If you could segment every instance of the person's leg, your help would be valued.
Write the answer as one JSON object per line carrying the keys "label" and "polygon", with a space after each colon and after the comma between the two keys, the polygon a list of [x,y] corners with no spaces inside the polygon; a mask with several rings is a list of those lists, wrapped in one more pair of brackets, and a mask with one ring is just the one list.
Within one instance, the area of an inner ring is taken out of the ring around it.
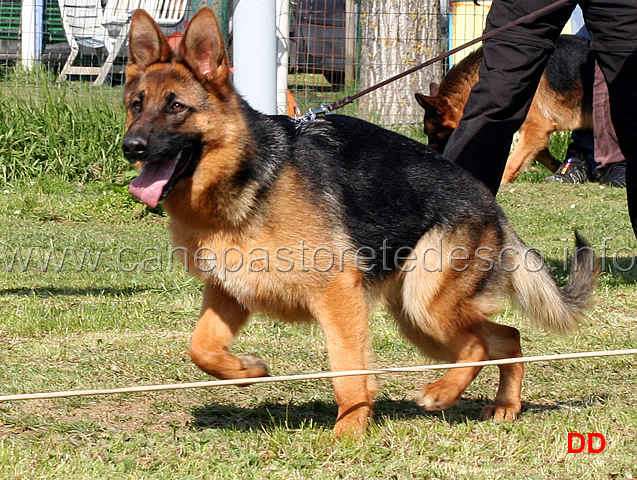
{"label": "person's leg", "polygon": [[[486,184],[493,193],[497,193],[509,152],[513,135],[524,121],[549,55],[553,52],[555,41],[574,8],[574,2],[558,8],[540,17],[513,27],[485,41],[483,45],[484,59],[479,69],[480,80],[473,88],[459,126],[451,136],[443,154],[447,159],[456,162]],[[487,31],[494,29],[551,3],[551,0],[495,0],[492,5],[487,21]]]}
{"label": "person's leg", "polygon": [[595,141],[595,159],[598,164],[597,171],[601,184],[617,187],[626,187],[626,164],[625,159],[619,147],[617,136],[611,120],[610,106],[608,88],[603,74],[600,68],[596,63],[595,70],[595,78],[593,92],[593,117]]}
{"label": "person's leg", "polygon": [[625,160],[625,159],[619,147],[618,140],[612,123],[610,110],[609,93],[605,78],[600,68],[596,63],[595,70],[595,76],[593,92],[593,118],[595,142],[595,157],[600,169],[607,167],[611,164]]}
{"label": "person's leg", "polygon": [[595,53],[597,61],[604,75],[609,92],[610,114],[621,152],[626,159],[626,175],[628,207],[633,229],[637,235],[637,142],[634,137],[637,130],[637,60],[637,3],[633,0],[587,0],[581,2],[588,29],[592,36],[591,47]]}

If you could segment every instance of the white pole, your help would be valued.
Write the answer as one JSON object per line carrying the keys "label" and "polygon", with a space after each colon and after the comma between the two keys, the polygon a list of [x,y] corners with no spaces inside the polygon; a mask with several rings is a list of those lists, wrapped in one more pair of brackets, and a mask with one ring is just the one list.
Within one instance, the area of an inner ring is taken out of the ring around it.
{"label": "white pole", "polygon": [[277,114],[287,114],[288,69],[289,65],[289,0],[276,0],[276,8],[277,16],[276,21],[277,43],[277,80],[276,82]]}
{"label": "white pole", "polygon": [[235,0],[233,19],[233,50],[234,84],[237,90],[250,104],[253,108],[267,114],[276,114],[276,57],[277,51],[275,5],[275,0]]}
{"label": "white pole", "polygon": [[42,56],[43,40],[43,36],[44,32],[43,28],[44,0],[35,0],[35,26],[34,31],[35,53],[36,62],[40,62],[41,54]]}
{"label": "white pole", "polygon": [[355,0],[346,0],[345,23],[346,32],[345,47],[345,81],[346,85],[352,85],[355,80],[356,66],[356,59],[357,55],[356,46],[357,38]]}
{"label": "white pole", "polygon": [[27,0],[22,3],[21,20],[21,60],[23,65],[26,69],[31,70],[35,64],[36,56],[36,9],[35,0]]}

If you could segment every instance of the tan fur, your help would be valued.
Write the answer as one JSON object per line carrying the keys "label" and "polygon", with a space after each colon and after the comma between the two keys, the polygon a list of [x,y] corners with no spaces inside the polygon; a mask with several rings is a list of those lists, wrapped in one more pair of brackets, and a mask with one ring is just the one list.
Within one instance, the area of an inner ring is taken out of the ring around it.
{"label": "tan fur", "polygon": [[[464,226],[434,228],[422,237],[415,248],[416,259],[426,258],[424,265],[413,265],[406,259],[400,270],[369,286],[345,228],[311,197],[309,181],[289,163],[278,173],[265,198],[257,199],[257,185],[237,187],[233,179],[245,154],[256,149],[229,84],[225,56],[219,54],[220,36],[211,10],[203,7],[193,20],[182,42],[179,57],[165,56],[165,38],[148,15],[138,10],[133,17],[130,43],[132,63],[128,66],[125,101],[129,107],[127,128],[149,130],[158,136],[165,132],[201,136],[205,145],[193,176],[179,180],[162,204],[170,217],[173,246],[181,253],[186,268],[204,282],[203,308],[191,340],[190,353],[193,362],[204,371],[219,378],[251,378],[267,375],[267,365],[254,355],[233,355],[230,350],[234,339],[253,312],[266,312],[290,321],[317,320],[324,332],[331,371],[367,369],[369,365],[368,315],[377,298],[385,302],[405,336],[425,354],[438,359],[462,362],[521,355],[518,330],[489,322],[487,318],[500,309],[502,299],[511,289],[510,277],[488,282],[489,267],[502,248],[496,221],[478,233]],[[334,431],[338,435],[362,432],[371,416],[375,382],[369,377],[345,377],[333,381],[338,414]],[[481,369],[477,368],[454,369],[420,392],[417,402],[428,411],[449,408]],[[483,417],[511,421],[520,411],[521,366],[500,367],[500,385],[494,405],[486,406]],[[162,104],[169,95],[195,106],[184,121],[176,124],[165,118]],[[130,103],[142,91],[146,100],[145,114],[134,117]],[[522,291],[533,281],[520,277],[516,283]],[[509,243],[517,245],[517,237],[510,236]]]}
{"label": "tan fur", "polygon": [[[417,324],[418,328],[444,346],[455,336],[459,328],[471,327],[475,323],[498,312],[500,308],[500,298],[482,297],[474,300],[472,296],[485,273],[478,270],[474,251],[478,246],[491,247],[495,250],[499,248],[485,237],[472,237],[461,231],[450,233],[436,229],[425,234],[415,248],[416,257],[426,259],[426,268],[414,268],[412,272],[403,273],[398,277],[401,282],[401,297],[403,304],[401,309],[409,320]],[[452,360],[451,354],[439,358],[443,360]],[[409,265],[405,264],[404,269],[408,269]]]}
{"label": "tan fur", "polygon": [[[326,289],[337,275],[351,267],[353,251],[341,235],[329,230],[327,221],[316,208],[310,204],[294,173],[289,170],[281,175],[271,194],[269,201],[271,208],[261,216],[251,221],[249,225],[236,228],[228,226],[222,229],[212,228],[204,224],[199,227],[189,225],[192,216],[184,206],[180,196],[171,195],[164,203],[171,216],[171,228],[174,244],[184,248],[188,255],[188,270],[208,283],[217,283],[244,305],[254,311],[266,310],[289,319],[297,318],[300,311],[305,311],[304,317],[308,317],[313,291]],[[218,268],[211,272],[209,267],[196,264],[194,252],[204,247],[218,255],[225,251],[229,251],[227,267],[231,271],[222,277]],[[295,205],[295,215],[289,215],[289,205]],[[269,252],[269,265],[265,265],[264,252]],[[276,259],[276,251],[280,251],[282,260]],[[243,266],[238,262],[243,258]]]}

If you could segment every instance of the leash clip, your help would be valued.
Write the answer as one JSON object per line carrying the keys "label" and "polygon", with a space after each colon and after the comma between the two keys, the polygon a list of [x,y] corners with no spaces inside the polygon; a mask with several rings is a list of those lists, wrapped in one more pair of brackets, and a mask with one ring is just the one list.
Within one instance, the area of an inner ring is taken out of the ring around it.
{"label": "leash clip", "polygon": [[295,105],[295,115],[294,119],[296,123],[296,128],[300,128],[302,124],[314,121],[318,116],[327,114],[331,113],[332,109],[330,108],[330,104],[326,103],[322,103],[320,107],[315,109],[310,109],[306,114],[301,114],[301,110]]}

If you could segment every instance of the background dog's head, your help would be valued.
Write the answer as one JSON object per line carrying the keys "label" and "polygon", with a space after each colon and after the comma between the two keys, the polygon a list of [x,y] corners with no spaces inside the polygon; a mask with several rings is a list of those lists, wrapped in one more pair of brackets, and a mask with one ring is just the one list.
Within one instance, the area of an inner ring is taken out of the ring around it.
{"label": "background dog's head", "polygon": [[419,93],[415,93],[415,97],[418,103],[424,110],[424,132],[428,138],[428,145],[435,150],[442,153],[452,132],[457,128],[458,120],[446,98],[442,96],[438,96],[439,85],[435,83],[430,83],[430,96]]}

